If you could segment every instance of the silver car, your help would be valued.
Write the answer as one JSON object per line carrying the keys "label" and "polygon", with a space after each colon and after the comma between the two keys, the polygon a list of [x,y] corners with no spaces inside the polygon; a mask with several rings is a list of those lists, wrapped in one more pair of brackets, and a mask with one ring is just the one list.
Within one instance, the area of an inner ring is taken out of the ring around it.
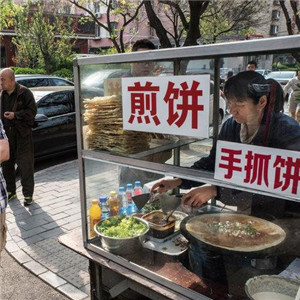
{"label": "silver car", "polygon": [[296,71],[274,71],[265,76],[268,80],[270,78],[274,79],[279,82],[282,86],[286,85],[289,80],[296,76]]}

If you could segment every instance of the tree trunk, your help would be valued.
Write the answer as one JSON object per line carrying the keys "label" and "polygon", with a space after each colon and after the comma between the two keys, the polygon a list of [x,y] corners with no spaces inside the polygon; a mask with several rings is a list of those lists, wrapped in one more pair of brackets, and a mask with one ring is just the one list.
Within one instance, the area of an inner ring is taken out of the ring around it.
{"label": "tree trunk", "polygon": [[188,30],[186,39],[184,43],[184,46],[198,45],[197,40],[201,37],[200,28],[200,16],[203,14],[207,7],[209,3],[209,1],[196,1],[190,0],[189,3],[190,11],[190,15],[189,30]]}
{"label": "tree trunk", "polygon": [[[285,17],[286,21],[287,30],[289,35],[293,35],[294,34],[292,26],[292,22],[287,9],[283,0],[281,0],[280,3],[282,9]],[[299,24],[299,15],[297,19],[297,2],[293,3],[293,0],[290,1],[294,14],[296,12],[295,17],[297,28]],[[296,53],[291,53],[298,63],[300,62],[300,53],[298,52],[294,52]],[[298,20],[298,24],[297,22]],[[296,11],[295,10],[296,8]]]}
{"label": "tree trunk", "polygon": [[145,2],[144,0],[144,4],[149,22],[150,22],[150,26],[154,28],[158,37],[162,48],[170,48],[173,46],[172,45],[168,37],[167,32],[162,24],[160,20],[157,16],[153,9],[152,5],[152,1],[150,1],[146,0]]}

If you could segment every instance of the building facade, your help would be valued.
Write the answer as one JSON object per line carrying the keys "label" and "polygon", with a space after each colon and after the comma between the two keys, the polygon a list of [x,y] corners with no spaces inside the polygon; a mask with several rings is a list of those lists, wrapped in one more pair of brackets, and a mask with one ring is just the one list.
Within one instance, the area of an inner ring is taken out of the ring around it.
{"label": "building facade", "polygon": [[[82,18],[89,15],[86,11],[77,7],[66,0],[57,0],[57,13],[60,15],[70,17],[74,20],[73,28],[76,36],[76,40],[73,51],[82,54],[95,54],[100,52],[101,50],[113,47],[108,31],[101,27],[93,21],[81,22]],[[262,38],[287,35],[286,22],[285,18],[278,0],[274,0],[269,2],[269,11],[263,12],[266,21],[263,26],[256,27],[256,34],[248,38]],[[159,42],[154,30],[149,24],[144,7],[139,10],[139,16],[125,28],[124,35],[124,43],[129,46],[139,39],[143,38],[147,38],[153,41],[159,47]],[[14,65],[14,57],[16,54],[16,49],[12,41],[12,37],[16,35],[13,27],[0,31],[0,39],[1,47],[0,58],[1,68]],[[107,6],[102,4],[98,1],[86,1],[86,8],[93,12],[99,21],[107,26]],[[262,57],[258,58],[259,68],[270,68],[272,63],[271,58]],[[121,16],[110,16],[112,26],[119,30],[123,25]],[[156,12],[164,24],[168,24],[166,15],[155,6]],[[14,0],[18,4],[24,4],[28,0]],[[291,8],[286,0],[287,9],[291,12]],[[292,25],[295,29],[295,19]],[[50,8],[46,13],[51,14]],[[239,69],[243,67],[241,62]],[[294,15],[290,12],[290,16]],[[39,2],[37,0],[32,2]],[[60,38],[57,34],[58,40]]]}

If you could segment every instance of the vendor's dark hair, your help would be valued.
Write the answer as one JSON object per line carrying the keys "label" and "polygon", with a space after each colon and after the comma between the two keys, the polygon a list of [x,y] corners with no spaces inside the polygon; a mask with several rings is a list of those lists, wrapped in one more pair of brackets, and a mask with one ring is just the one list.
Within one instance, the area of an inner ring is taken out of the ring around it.
{"label": "vendor's dark hair", "polygon": [[153,50],[155,49],[155,45],[149,40],[147,39],[139,39],[141,40],[137,40],[133,45],[132,48],[132,52],[134,52],[141,48],[150,49],[148,50]]}
{"label": "vendor's dark hair", "polygon": [[248,62],[248,65],[251,64],[255,66],[256,69],[257,65],[257,62],[253,60],[252,60]]}
{"label": "vendor's dark hair", "polygon": [[279,112],[283,110],[284,101],[284,97],[283,90],[279,83],[273,79],[265,79],[262,75],[257,72],[249,71],[239,72],[237,75],[231,77],[226,81],[224,89],[224,94],[227,99],[233,98],[235,101],[242,102],[246,100],[246,98],[251,98],[256,105],[259,101],[259,100],[263,95],[267,96],[268,102],[267,107],[269,106],[271,97],[271,95],[273,99],[272,104],[274,112]]}

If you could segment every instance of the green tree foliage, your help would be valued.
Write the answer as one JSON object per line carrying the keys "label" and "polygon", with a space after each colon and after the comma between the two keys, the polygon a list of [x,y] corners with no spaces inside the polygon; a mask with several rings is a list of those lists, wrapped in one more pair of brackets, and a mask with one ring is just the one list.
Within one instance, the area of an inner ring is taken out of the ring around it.
{"label": "green tree foliage", "polygon": [[[143,4],[142,0],[129,1],[123,0],[101,0],[97,1],[87,0],[67,0],[72,4],[84,11],[88,13],[89,18],[86,20],[93,20],[99,27],[108,32],[109,37],[112,42],[114,47],[118,53],[122,53],[126,52],[126,46],[124,42],[124,35],[126,28],[130,23],[136,19]],[[106,13],[106,18],[105,23],[97,17],[93,5],[97,5],[103,7]]]}
{"label": "green tree foliage", "polygon": [[252,34],[256,32],[254,28],[267,22],[266,16],[268,16],[268,2],[265,0],[232,0],[228,6],[228,1],[224,0],[220,0],[218,1],[212,1],[201,18],[200,28],[202,36],[202,42],[205,44],[215,43],[219,41],[245,39],[245,34]]}
{"label": "green tree foliage", "polygon": [[15,17],[17,13],[21,10],[22,10],[22,7],[16,4],[11,0],[0,0],[0,30],[4,30],[8,29],[13,28],[13,27],[15,23]]}
{"label": "green tree foliage", "polygon": [[[70,36],[74,36],[74,33],[72,29],[71,19],[65,18],[64,19],[60,18],[55,14],[54,9],[50,10],[49,7],[46,7],[43,1],[35,1],[34,5],[29,1],[23,8],[23,10],[17,13],[15,17],[15,28],[16,36],[13,41],[17,48],[16,63],[20,66],[25,66],[33,68],[45,68],[47,74],[49,74],[55,70],[72,65],[72,47],[76,40],[70,40]],[[56,37],[57,34],[59,38]]]}

